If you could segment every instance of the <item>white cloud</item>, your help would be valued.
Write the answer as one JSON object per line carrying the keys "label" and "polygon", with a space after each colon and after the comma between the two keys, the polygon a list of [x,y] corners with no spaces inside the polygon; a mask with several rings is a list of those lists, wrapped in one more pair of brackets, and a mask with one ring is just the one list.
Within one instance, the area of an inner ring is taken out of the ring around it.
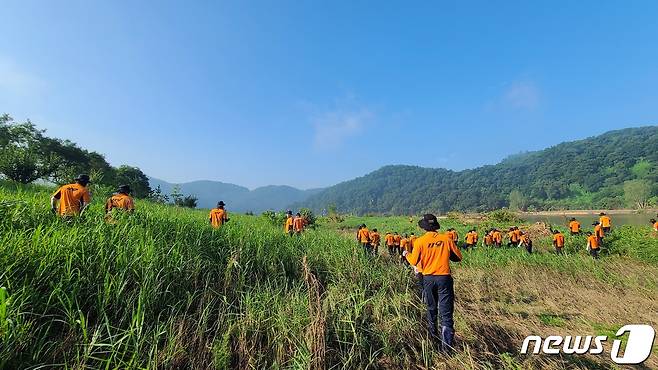
{"label": "white cloud", "polygon": [[325,150],[339,147],[346,140],[363,132],[368,123],[371,121],[374,115],[371,111],[365,108],[347,109],[341,108],[331,111],[322,113],[314,116],[311,120],[314,127],[314,145],[316,149]]}
{"label": "white cloud", "polygon": [[516,81],[507,88],[503,96],[503,102],[507,104],[508,106],[516,109],[533,110],[539,106],[540,102],[540,92],[537,86],[531,81]]}

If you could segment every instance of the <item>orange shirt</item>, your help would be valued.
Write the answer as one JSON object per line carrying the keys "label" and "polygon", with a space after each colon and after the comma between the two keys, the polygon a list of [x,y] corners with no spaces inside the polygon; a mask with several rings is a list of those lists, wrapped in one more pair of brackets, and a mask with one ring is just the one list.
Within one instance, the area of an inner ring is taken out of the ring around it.
{"label": "orange shirt", "polygon": [[392,234],[388,233],[385,236],[386,245],[389,246],[393,246],[394,244],[394,236]]}
{"label": "orange shirt", "polygon": [[594,235],[599,238],[603,238],[605,234],[601,225],[602,224],[599,224],[595,226],[594,231]]}
{"label": "orange shirt", "polygon": [[528,235],[526,234],[521,234],[519,237],[520,242],[526,244],[528,243],[529,239]]}
{"label": "orange shirt", "polygon": [[404,250],[410,251],[410,248],[408,239],[404,238],[403,237],[400,241],[400,247],[406,249]]}
{"label": "orange shirt", "polygon": [[306,220],[302,217],[295,217],[293,221],[294,230],[297,232],[299,232],[303,231],[304,227],[306,224]]}
{"label": "orange shirt", "polygon": [[370,235],[370,239],[372,244],[375,245],[379,245],[381,240],[380,234],[377,232],[372,232]]}
{"label": "orange shirt", "polygon": [[59,205],[58,212],[60,216],[69,216],[78,215],[81,211],[82,207],[82,203],[90,203],[91,197],[87,188],[77,183],[65,185],[59,188],[52,196],[59,200]]}
{"label": "orange shirt", "polygon": [[402,237],[399,235],[394,235],[394,245],[400,245],[400,244]]}
{"label": "orange shirt", "polygon": [[591,249],[598,249],[599,247],[599,242],[598,238],[594,235],[590,235],[587,239],[588,245],[589,245]]}
{"label": "orange shirt", "polygon": [[605,215],[600,217],[599,222],[601,223],[602,227],[611,227],[611,220],[609,216]]}
{"label": "orange shirt", "polygon": [[368,243],[369,241],[369,236],[370,234],[368,229],[367,228],[363,228],[359,230],[358,234],[359,238],[359,242],[364,243]]}
{"label": "orange shirt", "polygon": [[126,194],[118,193],[112,196],[107,200],[106,205],[106,212],[108,212],[114,208],[122,209],[125,210],[130,211],[134,210],[134,203],[133,198]]}
{"label": "orange shirt", "polygon": [[284,232],[289,232],[293,230],[293,218],[294,217],[291,216],[287,217],[284,226]]}
{"label": "orange shirt", "polygon": [[555,243],[557,247],[563,247],[565,242],[564,235],[560,233],[558,233],[553,235],[553,240]]}
{"label": "orange shirt", "polygon": [[209,218],[211,222],[211,224],[214,228],[218,228],[224,224],[228,216],[228,215],[225,209],[215,208],[210,210]]}
{"label": "orange shirt", "polygon": [[497,243],[501,243],[502,241],[502,234],[498,231],[494,231],[492,234],[493,241]]}
{"label": "orange shirt", "polygon": [[484,238],[484,242],[487,246],[488,245],[492,244],[493,238],[492,234],[491,233],[487,233]]}
{"label": "orange shirt", "polygon": [[579,222],[574,220],[569,223],[569,227],[570,231],[575,233],[580,232],[580,230],[581,226]]}
{"label": "orange shirt", "polygon": [[466,234],[466,243],[469,244],[476,244],[478,240],[478,234],[475,232],[470,232]]}
{"label": "orange shirt", "polygon": [[461,252],[457,247],[451,237],[446,234],[440,234],[436,232],[428,232],[416,240],[413,251],[405,256],[407,260],[411,265],[418,265],[422,266],[422,275],[450,275],[450,258],[451,252],[461,260],[462,256]]}
{"label": "orange shirt", "polygon": [[451,230],[453,231],[448,231],[446,234],[450,236],[455,243],[458,239],[458,234],[456,230]]}
{"label": "orange shirt", "polygon": [[518,237],[516,232],[514,231],[510,231],[508,234],[509,238],[511,242],[518,242]]}
{"label": "orange shirt", "polygon": [[411,248],[413,248],[415,240],[417,239],[417,236],[413,235],[411,237],[410,235],[409,241],[410,239],[410,244]]}
{"label": "orange shirt", "polygon": [[658,220],[653,226],[655,231],[658,231]]}

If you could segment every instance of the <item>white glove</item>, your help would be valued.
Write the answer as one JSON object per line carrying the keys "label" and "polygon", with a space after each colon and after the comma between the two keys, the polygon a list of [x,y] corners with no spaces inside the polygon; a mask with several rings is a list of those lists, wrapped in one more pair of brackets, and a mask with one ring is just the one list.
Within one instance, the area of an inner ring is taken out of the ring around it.
{"label": "white glove", "polygon": [[406,257],[406,256],[408,253],[409,252],[405,250],[402,252],[402,256],[405,257]]}

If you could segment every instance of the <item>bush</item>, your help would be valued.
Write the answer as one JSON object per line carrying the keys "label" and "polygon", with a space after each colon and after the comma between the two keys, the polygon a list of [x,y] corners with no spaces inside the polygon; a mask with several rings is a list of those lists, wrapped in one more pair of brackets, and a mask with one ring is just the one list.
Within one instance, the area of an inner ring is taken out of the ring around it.
{"label": "bush", "polygon": [[494,222],[501,223],[520,223],[524,221],[515,213],[511,211],[505,209],[497,210],[487,213],[487,219]]}

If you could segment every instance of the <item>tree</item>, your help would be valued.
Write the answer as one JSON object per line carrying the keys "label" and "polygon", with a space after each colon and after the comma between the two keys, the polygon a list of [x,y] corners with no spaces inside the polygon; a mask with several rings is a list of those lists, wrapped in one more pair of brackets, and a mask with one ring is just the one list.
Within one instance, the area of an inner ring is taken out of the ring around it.
{"label": "tree", "polygon": [[515,189],[510,192],[509,199],[509,208],[513,210],[525,210],[527,206],[527,200],[520,191]]}
{"label": "tree", "polygon": [[623,188],[624,190],[624,198],[629,206],[640,209],[647,208],[649,205],[649,199],[651,196],[651,183],[646,180],[637,179],[635,180],[631,180],[624,182]]}
{"label": "tree", "polygon": [[47,148],[47,144],[51,144],[49,140],[43,136],[43,131],[37,130],[35,126],[29,121],[21,124],[16,124],[10,116],[5,114],[0,117],[0,173],[9,179],[17,182],[26,183],[30,183],[38,179],[47,177],[54,173],[58,167],[58,158],[53,152]]}
{"label": "tree", "polygon": [[123,165],[116,169],[114,184],[118,186],[123,184],[127,184],[131,187],[133,195],[138,198],[147,198],[151,193],[148,177],[138,168],[125,165]]}
{"label": "tree", "polygon": [[176,200],[175,201],[175,205],[177,206],[189,208],[196,208],[198,198],[192,195],[189,195],[184,197],[180,197]]}
{"label": "tree", "polygon": [[170,194],[172,201],[176,204],[182,200],[183,195],[181,191],[181,186],[177,184],[172,189]]}
{"label": "tree", "polygon": [[169,202],[169,197],[165,194],[163,194],[160,184],[154,189],[152,189],[149,195],[149,199],[154,202],[164,204]]}

